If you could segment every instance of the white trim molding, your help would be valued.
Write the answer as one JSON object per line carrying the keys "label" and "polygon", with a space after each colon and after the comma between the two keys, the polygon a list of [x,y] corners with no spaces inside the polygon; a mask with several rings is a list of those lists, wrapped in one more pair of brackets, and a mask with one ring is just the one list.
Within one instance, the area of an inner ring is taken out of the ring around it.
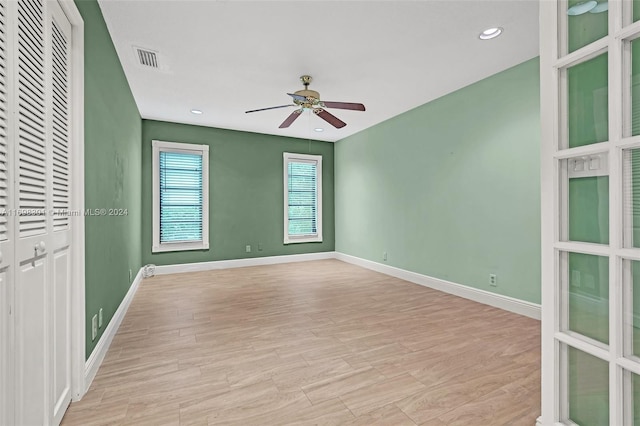
{"label": "white trim molding", "polygon": [[[152,226],[153,231],[152,240],[152,253],[174,251],[197,250],[209,250],[209,145],[202,145],[152,140],[152,203],[153,207]],[[202,184],[202,194],[201,227],[202,233],[201,240],[178,241],[174,242],[161,242],[161,196],[160,173],[160,153],[164,152],[179,153],[202,157],[202,168],[201,172]]]}
{"label": "white trim molding", "polygon": [[87,392],[98,371],[119,328],[123,320],[143,277],[143,269],[141,268],[136,275],[128,291],[106,328],[90,356],[85,363],[84,376],[84,389],[79,399]]}
{"label": "white trim molding", "polygon": [[541,305],[510,297],[440,279],[390,266],[360,258],[342,253],[336,252],[336,259],[401,279],[420,285],[477,302],[505,310],[539,320],[541,319]]}
{"label": "white trim molding", "polygon": [[[322,215],[322,207],[323,203],[322,186],[323,175],[322,168],[322,155],[301,154],[295,153],[283,152],[283,159],[284,208],[284,237],[283,242],[286,244],[316,242],[323,242],[322,224],[323,222]],[[311,234],[301,235],[295,235],[289,234],[289,163],[299,163],[314,164],[316,167],[316,191],[315,195],[316,203],[316,232]]]}
{"label": "white trim molding", "polygon": [[[74,211],[84,211],[85,206],[84,195],[84,180],[85,176],[84,165],[84,21],[74,1],[70,0],[59,0],[60,5],[72,27],[71,48],[71,122],[72,140],[70,152],[71,160],[71,184],[72,192],[70,208]],[[85,225],[84,216],[73,216],[71,220],[72,239],[71,250],[72,261],[71,266],[71,383],[72,400],[79,400],[85,394],[84,379],[85,351]]]}
{"label": "white trim molding", "polygon": [[225,260],[205,262],[155,266],[155,275],[160,275],[190,272],[247,267],[299,262],[332,259],[336,258],[336,252],[320,252],[316,253],[289,255],[284,255],[252,258]]}

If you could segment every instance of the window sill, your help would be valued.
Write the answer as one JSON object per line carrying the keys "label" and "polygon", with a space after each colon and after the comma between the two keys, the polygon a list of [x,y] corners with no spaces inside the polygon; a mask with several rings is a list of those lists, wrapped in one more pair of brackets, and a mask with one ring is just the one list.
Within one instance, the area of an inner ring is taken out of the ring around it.
{"label": "window sill", "polygon": [[173,252],[195,250],[209,250],[209,244],[201,242],[195,242],[193,243],[166,243],[156,246],[152,246],[152,253],[167,252]]}
{"label": "window sill", "polygon": [[285,236],[284,243],[285,245],[290,244],[302,243],[317,242],[322,242],[322,236],[316,235],[314,236]]}

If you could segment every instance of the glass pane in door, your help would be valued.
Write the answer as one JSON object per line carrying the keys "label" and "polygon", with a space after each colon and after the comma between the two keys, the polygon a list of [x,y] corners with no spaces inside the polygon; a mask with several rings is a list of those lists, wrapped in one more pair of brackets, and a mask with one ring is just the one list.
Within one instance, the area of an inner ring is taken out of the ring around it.
{"label": "glass pane in door", "polygon": [[572,347],[568,347],[568,381],[568,416],[570,420],[581,426],[601,426],[609,424],[609,382],[608,363],[598,358]]}
{"label": "glass pane in door", "polygon": [[623,150],[623,227],[623,243],[625,248],[636,248],[640,247],[640,148]]}
{"label": "glass pane in door", "polygon": [[631,76],[630,80],[631,100],[631,110],[630,123],[625,123],[625,135],[629,135],[629,129],[631,130],[630,134],[634,136],[640,134],[640,40],[635,40],[630,42],[631,50]]}
{"label": "glass pane in door", "polygon": [[624,337],[625,356],[637,357],[640,358],[640,261],[636,261],[626,260],[624,264]]}
{"label": "glass pane in door", "polygon": [[604,1],[597,2],[593,0],[570,0],[567,4],[568,38],[568,53],[572,52],[605,36],[608,34],[608,3]]}
{"label": "glass pane in door", "polygon": [[568,257],[567,267],[568,286],[564,286],[563,295],[566,301],[564,305],[568,310],[568,323],[563,328],[599,342],[605,345],[609,343],[609,259],[605,257],[576,253],[562,253]]}
{"label": "glass pane in door", "polygon": [[568,143],[569,148],[601,142],[608,140],[608,54],[605,53],[567,69],[567,78],[568,96],[567,101],[568,115],[567,119]]}
{"label": "glass pane in door", "polygon": [[609,176],[586,176],[586,177],[569,178],[568,193],[568,236],[570,241],[587,242],[605,244],[609,244]]}
{"label": "glass pane in door", "polygon": [[640,376],[629,371],[625,371],[624,375],[625,375],[625,397],[625,424],[640,425]]}

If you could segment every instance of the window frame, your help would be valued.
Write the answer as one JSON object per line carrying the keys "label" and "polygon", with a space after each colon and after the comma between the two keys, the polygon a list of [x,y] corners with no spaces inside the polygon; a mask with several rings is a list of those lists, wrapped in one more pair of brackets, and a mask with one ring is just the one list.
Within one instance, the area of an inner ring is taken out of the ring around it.
{"label": "window frame", "polygon": [[[209,249],[209,145],[203,145],[152,140],[152,157],[153,193],[152,199],[153,221],[152,253],[184,251],[193,250],[205,250]],[[160,152],[170,152],[201,155],[203,159],[202,164],[202,240],[190,242],[169,242],[161,243],[160,238],[160,189],[159,162]]]}
{"label": "window frame", "polygon": [[[315,242],[323,242],[322,225],[322,155],[301,154],[295,153],[283,152],[283,159],[284,203],[284,238],[283,240],[285,245],[289,244]],[[299,162],[316,163],[316,233],[305,235],[290,235],[288,231],[289,227],[289,204],[288,195],[289,191],[288,178],[288,164],[291,162]]]}

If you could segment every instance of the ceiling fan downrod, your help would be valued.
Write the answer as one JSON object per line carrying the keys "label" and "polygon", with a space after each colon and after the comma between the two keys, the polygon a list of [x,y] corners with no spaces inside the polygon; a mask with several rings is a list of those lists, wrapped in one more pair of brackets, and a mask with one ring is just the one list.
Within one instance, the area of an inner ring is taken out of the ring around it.
{"label": "ceiling fan downrod", "polygon": [[309,85],[312,81],[312,77],[309,75],[304,75],[299,78],[305,87],[305,90],[307,90]]}

